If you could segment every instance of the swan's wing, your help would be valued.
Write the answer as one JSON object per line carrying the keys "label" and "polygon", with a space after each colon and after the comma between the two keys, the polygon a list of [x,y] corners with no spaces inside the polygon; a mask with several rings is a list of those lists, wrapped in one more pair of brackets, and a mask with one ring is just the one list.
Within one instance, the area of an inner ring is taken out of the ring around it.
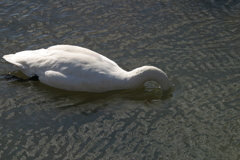
{"label": "swan's wing", "polygon": [[47,85],[58,88],[62,89],[66,89],[68,86],[69,81],[70,83],[70,76],[67,76],[59,72],[50,70],[51,71],[47,71],[40,75],[39,76],[39,81]]}
{"label": "swan's wing", "polygon": [[90,55],[95,57],[99,57],[100,59],[101,55],[96,52],[89,49],[78,46],[70,45],[56,45],[52,46],[46,49],[49,50],[53,50],[64,51],[72,53],[76,53],[76,54],[80,53],[83,54],[83,53],[90,56]]}
{"label": "swan's wing", "polygon": [[47,49],[48,50],[51,52],[62,51],[64,51],[70,53],[74,53],[76,57],[80,57],[79,59],[81,59],[81,55],[82,56],[88,56],[88,59],[93,59],[99,62],[108,63],[115,66],[118,66],[115,62],[100,54],[96,52],[89,49],[78,46],[70,45],[54,45],[56,46],[52,46]]}
{"label": "swan's wing", "polygon": [[98,80],[89,78],[79,77],[75,75],[65,75],[59,72],[50,70],[48,71],[47,71],[43,74],[39,76],[39,81],[49,86],[61,89],[73,91],[81,91],[94,92],[98,92],[105,91],[106,89],[106,87],[102,87],[98,82]]}

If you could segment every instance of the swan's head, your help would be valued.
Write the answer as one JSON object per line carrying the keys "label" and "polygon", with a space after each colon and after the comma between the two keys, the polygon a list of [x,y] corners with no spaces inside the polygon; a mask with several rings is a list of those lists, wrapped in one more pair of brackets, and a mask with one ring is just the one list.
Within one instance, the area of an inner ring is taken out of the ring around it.
{"label": "swan's head", "polygon": [[164,72],[160,69],[156,67],[150,66],[142,66],[144,67],[140,67],[134,70],[129,72],[130,76],[130,81],[132,81],[133,85],[139,86],[146,82],[147,81],[156,81],[160,86],[162,90],[162,91],[166,91],[170,89],[172,86],[171,82],[170,81],[165,72]]}

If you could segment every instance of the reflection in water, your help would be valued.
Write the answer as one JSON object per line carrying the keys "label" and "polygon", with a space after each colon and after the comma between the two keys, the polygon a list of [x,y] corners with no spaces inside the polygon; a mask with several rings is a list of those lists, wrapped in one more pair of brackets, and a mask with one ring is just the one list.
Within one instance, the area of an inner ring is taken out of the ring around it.
{"label": "reflection in water", "polygon": [[14,53],[22,50],[44,48],[57,44],[69,44],[81,46],[94,50],[108,57],[118,63],[123,69],[130,70],[145,65],[152,65],[160,68],[166,72],[175,86],[171,92],[162,93],[153,82],[147,82],[144,87],[134,90],[113,91],[99,94],[74,92],[70,92],[52,88],[38,82],[20,82],[2,80],[2,76],[11,73],[19,74],[12,66],[1,59],[0,75],[0,145],[1,149],[0,159],[240,159],[239,155],[240,141],[239,90],[240,56],[239,52],[240,32],[240,3],[236,1],[190,1],[182,0],[178,1],[166,0],[139,2],[122,0],[108,1],[103,0],[89,1],[63,1],[59,0],[39,1],[26,0],[22,1],[16,1],[2,0],[0,4],[0,26],[1,40],[0,47],[1,55]]}
{"label": "reflection in water", "polygon": [[[88,103],[96,103],[100,101],[107,101],[108,99],[117,98],[132,100],[136,100],[145,101],[149,103],[151,103],[154,101],[164,100],[172,97],[172,94],[174,90],[174,88],[169,89],[168,91],[162,92],[162,91],[159,87],[159,85],[155,82],[149,82],[148,81],[144,88],[144,86],[140,88],[132,90],[122,90],[110,91],[102,93],[77,92],[73,91],[67,91],[47,86],[47,85],[42,84],[38,81],[34,82],[36,80],[29,80],[25,77],[21,71],[15,71],[10,74],[0,76],[0,81],[3,81],[17,85],[27,85],[31,82],[36,88],[40,85],[43,90],[44,88],[44,92],[47,92],[47,97],[48,97],[54,100],[52,101],[57,101],[60,99],[76,99],[78,100],[71,104],[67,104],[63,103],[63,106],[57,106],[62,109],[67,109],[73,107],[78,107]],[[99,109],[103,107],[97,108],[93,107],[95,108],[81,108],[84,109],[82,113],[86,114],[86,112],[90,112],[94,113]],[[18,78],[20,77],[24,77],[26,78]],[[38,92],[40,91],[35,91]]]}

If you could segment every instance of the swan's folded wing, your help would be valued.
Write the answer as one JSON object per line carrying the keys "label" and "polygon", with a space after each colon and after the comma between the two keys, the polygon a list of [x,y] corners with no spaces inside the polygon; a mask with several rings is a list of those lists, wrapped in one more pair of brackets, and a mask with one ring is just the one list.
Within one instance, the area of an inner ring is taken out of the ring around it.
{"label": "swan's folded wing", "polygon": [[[56,71],[48,70],[43,74],[39,76],[39,81],[43,83],[52,87],[53,87],[66,90],[75,91],[86,91],[91,90],[92,86],[89,86],[89,83],[83,78],[77,77],[73,75],[65,75],[61,73]],[[91,82],[90,83],[91,85]]]}

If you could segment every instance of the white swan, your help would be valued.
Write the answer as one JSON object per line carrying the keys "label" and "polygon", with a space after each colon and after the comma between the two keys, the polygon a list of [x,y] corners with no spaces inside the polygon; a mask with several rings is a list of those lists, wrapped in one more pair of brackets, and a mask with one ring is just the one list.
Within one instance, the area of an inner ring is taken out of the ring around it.
{"label": "white swan", "polygon": [[155,81],[160,85],[162,90],[164,91],[168,90],[171,86],[171,84],[166,74],[162,70],[152,66],[144,66],[133,70],[129,72],[122,69],[114,62],[106,57],[88,49],[76,46],[66,45],[57,45],[44,49],[34,50],[30,50],[19,52],[15,54],[4,55],[3,58],[7,61],[17,66],[23,73],[29,77],[36,75],[38,76],[40,82],[50,86],[62,89],[73,91],[98,92],[103,92],[111,90],[132,89],[138,88],[142,85],[147,81],[151,80]]}

